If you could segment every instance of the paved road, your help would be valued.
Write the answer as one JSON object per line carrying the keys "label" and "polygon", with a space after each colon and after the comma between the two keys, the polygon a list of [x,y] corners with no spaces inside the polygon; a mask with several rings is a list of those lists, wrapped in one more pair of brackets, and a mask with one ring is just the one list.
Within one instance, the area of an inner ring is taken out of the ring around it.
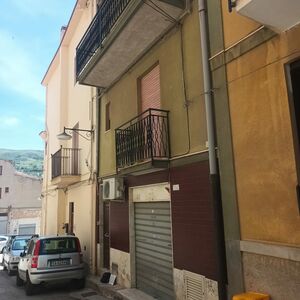
{"label": "paved road", "polygon": [[[93,299],[105,300],[107,299],[95,295],[96,293],[88,289],[83,290],[79,291],[67,285],[54,286],[41,289],[39,289],[35,295],[29,297],[25,295],[25,291],[23,287],[17,287],[15,283],[16,277],[14,276],[8,276],[7,271],[0,270],[0,300],[30,300],[28,299],[36,300],[69,300],[74,299],[87,299],[91,298],[86,296],[89,294],[94,294]],[[81,294],[86,294],[84,298],[82,298]]]}

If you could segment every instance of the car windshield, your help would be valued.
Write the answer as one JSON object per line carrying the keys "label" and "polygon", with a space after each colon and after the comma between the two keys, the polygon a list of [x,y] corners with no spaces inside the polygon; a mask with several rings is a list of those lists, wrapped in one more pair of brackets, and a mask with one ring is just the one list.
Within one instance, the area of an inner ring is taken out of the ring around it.
{"label": "car windshield", "polygon": [[17,239],[16,241],[15,239],[12,245],[12,250],[24,250],[24,247],[26,247],[28,239]]}
{"label": "car windshield", "polygon": [[56,238],[46,239],[40,240],[40,255],[55,254],[64,253],[77,252],[77,246],[76,239],[74,238],[67,238],[62,237],[64,238]]}

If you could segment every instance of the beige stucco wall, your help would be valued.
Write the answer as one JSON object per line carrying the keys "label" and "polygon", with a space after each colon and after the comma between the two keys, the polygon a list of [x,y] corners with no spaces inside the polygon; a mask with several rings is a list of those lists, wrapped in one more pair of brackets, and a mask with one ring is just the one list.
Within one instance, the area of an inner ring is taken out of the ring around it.
{"label": "beige stucco wall", "polygon": [[90,263],[91,254],[93,250],[92,247],[94,240],[94,230],[95,218],[93,214],[94,205],[94,199],[93,190],[91,185],[82,184],[82,185],[73,187],[68,190],[67,195],[67,208],[65,211],[65,219],[68,223],[69,213],[68,207],[70,202],[74,202],[74,232],[76,236],[80,239],[82,250],[84,256],[84,260],[88,263]]}
{"label": "beige stucco wall", "polygon": [[[131,286],[131,281],[130,260],[130,254],[116,249],[110,248],[110,261],[111,269],[114,275],[118,276],[117,277],[117,283],[121,286],[126,288],[130,288]],[[115,268],[117,268],[117,270],[116,275],[115,272]]]}
{"label": "beige stucco wall", "polygon": [[297,204],[296,191],[296,174],[290,115],[288,103],[287,87],[283,65],[300,53],[300,42],[298,38],[300,33],[300,27],[293,29],[274,38],[230,63],[227,70],[230,106],[237,186],[238,200],[242,239],[249,239],[271,241],[290,244],[300,245],[300,222]]}
{"label": "beige stucco wall", "polygon": [[56,135],[62,132],[64,126],[72,128],[78,123],[80,129],[90,129],[95,127],[95,89],[75,83],[75,50],[91,21],[95,8],[94,1],[90,1],[86,4],[79,0],[68,25],[67,30],[43,80],[43,84],[46,89],[46,109],[47,151],[45,155],[45,165],[43,195],[43,221],[42,226],[45,234],[64,234],[63,224],[69,222],[69,202],[74,202],[74,233],[80,238],[84,260],[89,264],[96,264],[93,260],[94,252],[95,218],[94,214],[95,208],[94,204],[96,195],[95,190],[96,181],[94,177],[96,164],[95,153],[96,146],[95,139],[89,141],[79,136],[78,141],[80,152],[80,165],[81,175],[77,183],[60,187],[55,184],[51,177],[51,155],[62,148],[73,148],[72,141],[61,141],[57,139]]}
{"label": "beige stucco wall", "polygon": [[[187,118],[186,109],[184,104],[185,100],[182,68],[181,59],[181,33],[180,28],[176,28],[172,32],[153,48],[119,80],[102,98],[101,133],[101,139],[106,142],[101,144],[101,176],[106,176],[115,173],[115,134],[114,129],[133,118],[139,114],[138,107],[139,100],[138,89],[138,78],[159,61],[160,67],[161,101],[161,108],[165,110],[169,110],[171,151],[171,156],[180,155],[205,150],[207,141],[206,130],[205,110],[203,92],[201,71],[199,31],[197,9],[197,2],[194,0],[192,13],[183,20],[182,31],[184,70],[184,74],[186,82],[186,99],[188,102],[191,143],[190,151],[188,151],[188,141]],[[111,130],[105,132],[105,106],[107,102],[111,102]]]}
{"label": "beige stucco wall", "polygon": [[[28,208],[32,207],[39,208],[41,207],[41,202],[40,198],[42,186],[42,182],[39,178],[27,175],[16,171],[12,164],[8,161],[0,160],[0,166],[2,166],[2,175],[0,175],[0,186],[2,189],[2,193],[0,203],[0,208],[7,208],[10,206],[13,208]],[[5,191],[6,186],[9,188],[9,192],[7,194]]]}

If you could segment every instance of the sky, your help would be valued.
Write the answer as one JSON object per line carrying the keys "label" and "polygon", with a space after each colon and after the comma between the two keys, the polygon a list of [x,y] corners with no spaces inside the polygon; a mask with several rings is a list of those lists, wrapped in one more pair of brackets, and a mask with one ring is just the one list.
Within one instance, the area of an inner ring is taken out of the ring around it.
{"label": "sky", "polygon": [[41,84],[44,75],[59,45],[60,39],[60,30],[63,25],[67,25],[76,1],[77,0],[0,0],[1,7],[0,12],[0,148],[11,149],[24,149],[43,150],[44,144],[39,134],[45,127],[45,89]]}

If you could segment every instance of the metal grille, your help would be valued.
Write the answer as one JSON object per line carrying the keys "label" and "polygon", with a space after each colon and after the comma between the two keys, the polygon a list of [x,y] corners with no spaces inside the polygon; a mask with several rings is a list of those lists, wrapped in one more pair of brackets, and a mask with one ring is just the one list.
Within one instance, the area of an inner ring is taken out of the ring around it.
{"label": "metal grille", "polygon": [[104,0],[101,4],[98,11],[80,42],[76,49],[76,75],[78,76],[88,62],[94,54],[100,47],[110,31],[128,4],[132,0]]}
{"label": "metal grille", "polygon": [[136,245],[136,274],[137,288],[140,289],[158,299],[174,299],[173,280],[172,242],[171,235],[170,202],[151,202],[149,203],[135,203],[135,223]]}
{"label": "metal grille", "polygon": [[145,160],[164,159],[168,159],[170,155],[169,142],[169,134],[168,111],[153,109],[148,109],[148,110],[116,129],[116,156],[117,168],[123,168]]}
{"label": "metal grille", "polygon": [[61,148],[61,149],[56,152],[56,153],[52,155],[52,178],[65,175],[80,175],[80,149],[68,148]]}
{"label": "metal grille", "polygon": [[186,300],[207,300],[206,294],[205,291],[205,277],[198,274],[192,273],[193,272],[184,271],[184,278],[185,288]]}

